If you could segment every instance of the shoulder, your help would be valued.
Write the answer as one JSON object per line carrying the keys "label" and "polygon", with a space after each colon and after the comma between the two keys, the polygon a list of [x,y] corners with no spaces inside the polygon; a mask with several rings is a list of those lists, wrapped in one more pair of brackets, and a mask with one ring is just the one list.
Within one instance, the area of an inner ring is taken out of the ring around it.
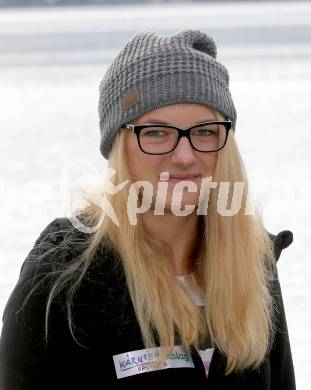
{"label": "shoulder", "polygon": [[72,246],[65,244],[69,242],[69,238],[71,242],[75,233],[72,225],[69,219],[65,217],[60,217],[54,219],[45,226],[43,230],[39,233],[26,258],[22,264],[19,277],[24,278],[40,271],[47,270],[53,267],[56,263],[60,264],[62,262],[66,261],[71,253]]}
{"label": "shoulder", "polygon": [[[27,257],[23,262],[20,273],[20,279],[29,276],[48,274],[53,274],[53,272],[61,272],[71,265],[75,262],[83,268],[79,261],[79,256],[90,246],[93,234],[78,229],[69,217],[58,217],[49,222],[45,228],[40,233]],[[100,242],[92,253],[85,278],[98,279],[105,273],[111,274],[111,269],[120,268],[121,263],[119,254],[110,240],[106,233]]]}
{"label": "shoulder", "polygon": [[[39,234],[26,257],[22,262],[18,279],[9,297],[4,309],[2,319],[9,315],[13,316],[17,309],[23,306],[26,298],[31,292],[32,297],[33,307],[43,306],[56,278],[62,274],[67,273],[69,267],[77,260],[77,262],[71,270],[75,270],[76,274],[80,274],[81,269],[78,269],[79,256],[88,245],[91,238],[91,234],[84,233],[75,228],[68,217],[58,217],[49,222]],[[115,278],[111,277],[118,273],[110,271],[117,268],[110,265],[120,264],[117,260],[117,253],[113,250],[108,237],[105,236],[103,242],[97,250],[85,276],[86,281],[98,283],[101,279],[103,283],[112,282]],[[102,277],[106,274],[107,278]]]}
{"label": "shoulder", "polygon": [[[268,232],[273,248],[275,255],[275,259],[277,263],[283,250],[283,249],[287,248],[293,241],[293,233],[289,230],[281,230],[277,235]],[[273,265],[273,271],[269,280],[269,288],[271,295],[274,299],[278,307],[282,306],[282,310],[284,310],[283,306],[282,297],[281,285],[279,280],[278,267],[278,263]]]}
{"label": "shoulder", "polygon": [[71,221],[69,217],[58,217],[49,222],[48,224],[41,232],[35,243],[34,247],[35,246],[43,242],[47,242],[50,244],[58,244],[70,235],[72,238],[74,234],[78,236],[81,232],[75,228]]}
{"label": "shoulder", "polygon": [[[280,323],[281,328],[284,328],[285,316],[284,307],[282,293],[281,284],[279,279],[278,264],[273,265],[273,273],[269,281],[268,285],[272,299],[273,299],[274,307],[276,311],[274,312],[275,316],[275,320]],[[276,235],[269,233],[270,238],[273,244],[275,255],[276,262],[280,257],[282,250],[288,247],[293,241],[293,233],[288,230],[282,230]]]}
{"label": "shoulder", "polygon": [[[60,255],[65,256],[68,261],[71,255],[77,255],[90,244],[93,234],[78,229],[69,217],[57,217],[47,224],[37,237],[31,250],[28,257],[39,257],[43,256],[47,258],[52,258],[56,253],[58,258]],[[99,248],[103,250],[114,247],[113,246],[108,237],[105,235]]]}

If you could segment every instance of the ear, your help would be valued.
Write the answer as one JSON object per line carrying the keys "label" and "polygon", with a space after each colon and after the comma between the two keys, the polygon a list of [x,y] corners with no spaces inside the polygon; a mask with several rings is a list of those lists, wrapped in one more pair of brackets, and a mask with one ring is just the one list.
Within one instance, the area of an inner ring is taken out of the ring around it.
{"label": "ear", "polygon": [[268,232],[270,237],[274,244],[275,256],[276,256],[276,260],[277,262],[283,249],[288,247],[293,241],[293,234],[291,231],[287,230],[283,230],[276,235],[272,235],[274,234]]}

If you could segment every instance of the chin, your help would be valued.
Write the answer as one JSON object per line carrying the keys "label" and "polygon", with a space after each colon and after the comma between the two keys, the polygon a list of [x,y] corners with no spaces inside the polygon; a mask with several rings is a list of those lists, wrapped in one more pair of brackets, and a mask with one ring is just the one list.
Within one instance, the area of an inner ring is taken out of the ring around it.
{"label": "chin", "polygon": [[[185,197],[184,196],[182,200],[178,205],[177,203],[175,207],[181,210],[181,211],[185,210],[185,207],[188,208],[187,206],[191,207],[195,206],[193,211],[189,215],[195,212],[197,212],[196,211],[198,204],[198,198],[190,198],[190,197],[185,199]],[[170,199],[166,204],[165,209],[171,211],[172,211],[172,206],[173,204]]]}

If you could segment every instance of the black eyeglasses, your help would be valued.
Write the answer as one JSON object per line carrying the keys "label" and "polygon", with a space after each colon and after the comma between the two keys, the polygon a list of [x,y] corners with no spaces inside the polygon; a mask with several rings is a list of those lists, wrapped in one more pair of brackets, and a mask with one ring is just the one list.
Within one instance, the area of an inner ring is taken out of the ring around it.
{"label": "black eyeglasses", "polygon": [[155,124],[142,124],[138,125],[128,124],[124,124],[121,128],[135,133],[140,148],[144,153],[156,155],[169,153],[175,149],[181,137],[186,136],[194,150],[201,152],[214,152],[223,148],[227,141],[229,131],[233,123],[228,119],[223,121],[210,121],[194,125],[188,128],[182,129],[171,125]]}

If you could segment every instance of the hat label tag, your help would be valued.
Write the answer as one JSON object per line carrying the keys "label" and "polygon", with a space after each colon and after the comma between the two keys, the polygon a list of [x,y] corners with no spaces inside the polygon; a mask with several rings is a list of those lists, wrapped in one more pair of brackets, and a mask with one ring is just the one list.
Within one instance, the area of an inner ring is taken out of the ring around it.
{"label": "hat label tag", "polygon": [[123,110],[127,110],[135,104],[139,102],[139,93],[138,89],[136,89],[129,92],[129,93],[121,98]]}

